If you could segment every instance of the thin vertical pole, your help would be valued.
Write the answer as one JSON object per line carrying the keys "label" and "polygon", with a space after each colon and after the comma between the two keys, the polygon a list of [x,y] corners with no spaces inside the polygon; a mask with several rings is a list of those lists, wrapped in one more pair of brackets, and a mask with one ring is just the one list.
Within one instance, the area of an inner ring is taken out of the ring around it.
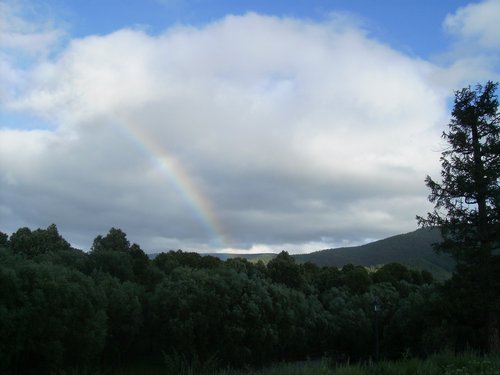
{"label": "thin vertical pole", "polygon": [[378,302],[374,300],[374,361],[378,363],[379,357],[379,338],[378,319],[379,309]]}

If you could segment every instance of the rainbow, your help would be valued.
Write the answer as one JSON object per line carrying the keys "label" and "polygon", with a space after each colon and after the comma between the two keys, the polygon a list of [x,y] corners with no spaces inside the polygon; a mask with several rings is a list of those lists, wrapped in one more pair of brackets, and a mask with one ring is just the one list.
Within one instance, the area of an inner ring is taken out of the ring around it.
{"label": "rainbow", "polygon": [[133,140],[148,156],[152,157],[168,180],[189,207],[197,219],[206,229],[215,241],[214,245],[221,248],[219,250],[231,248],[230,243],[226,234],[224,228],[215,212],[214,206],[202,191],[195,183],[189,174],[185,169],[154,137],[150,136],[128,121],[121,119],[119,128],[126,133],[129,139]]}

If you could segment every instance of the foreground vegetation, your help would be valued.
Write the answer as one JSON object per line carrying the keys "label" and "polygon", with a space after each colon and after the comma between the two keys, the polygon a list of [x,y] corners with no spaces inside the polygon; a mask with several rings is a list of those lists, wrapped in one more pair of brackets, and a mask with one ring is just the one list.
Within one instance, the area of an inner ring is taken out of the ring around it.
{"label": "foreground vegetation", "polygon": [[471,353],[466,353],[457,356],[450,354],[445,354],[433,355],[424,360],[418,359],[406,359],[395,361],[382,361],[375,363],[370,362],[362,364],[338,364],[325,360],[313,363],[293,364],[281,364],[259,371],[243,373],[230,373],[232,372],[221,373],[218,375],[418,375],[495,375],[500,374],[500,357],[482,356]]}
{"label": "foreground vegetation", "polygon": [[[470,352],[457,355],[450,353],[444,353],[432,355],[425,359],[410,358],[391,361],[368,362],[352,364],[348,363],[339,364],[329,359],[296,363],[281,363],[269,366],[260,370],[224,370],[195,368],[188,365],[173,372],[166,367],[158,364],[157,366],[145,365],[118,369],[113,372],[103,372],[102,375],[108,374],[121,375],[133,375],[137,374],[148,375],[280,375],[496,375],[500,374],[500,356],[485,356]],[[72,375],[84,375],[76,372]]]}
{"label": "foreground vegetation", "polygon": [[[479,309],[454,288],[454,278],[442,285],[434,282],[431,273],[409,269],[399,264],[388,264],[371,273],[361,266],[347,265],[342,268],[318,267],[311,263],[299,264],[284,251],[266,265],[238,259],[221,260],[180,251],[163,253],[151,261],[136,243],[131,245],[121,230],[112,228],[106,236],[98,235],[89,253],[74,249],[60,236],[54,224],[45,229],[21,228],[10,236],[0,235],[0,369],[5,374],[45,374],[83,368],[90,373],[132,368],[133,363],[158,363],[162,373],[179,374],[188,370],[199,374],[208,369],[258,367],[282,361],[291,362],[328,357],[334,362],[369,361],[373,354],[375,338],[374,323],[377,322],[380,358],[395,359],[407,356],[426,356],[446,348],[459,351],[469,347],[481,351],[487,347],[483,317]],[[373,311],[376,300],[380,311]]]}

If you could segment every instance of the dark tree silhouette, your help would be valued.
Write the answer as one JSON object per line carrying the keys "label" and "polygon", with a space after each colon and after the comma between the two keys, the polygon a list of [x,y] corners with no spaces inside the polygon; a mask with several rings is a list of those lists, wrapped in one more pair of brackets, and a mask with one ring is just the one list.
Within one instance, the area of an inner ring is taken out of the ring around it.
{"label": "dark tree silhouette", "polygon": [[444,241],[436,246],[437,250],[449,253],[458,261],[453,281],[457,283],[457,287],[468,289],[470,295],[474,295],[482,310],[478,312],[486,322],[487,344],[490,351],[498,352],[500,348],[498,329],[500,306],[500,256],[498,252],[500,237],[500,157],[500,117],[496,92],[498,84],[490,81],[483,86],[477,85],[473,90],[469,87],[456,92],[454,106],[448,132],[444,132],[442,136],[448,145],[441,157],[441,172],[442,182],[438,183],[427,175],[426,182],[431,191],[428,199],[436,205],[434,211],[428,214],[426,218],[417,217],[420,224],[424,226],[440,226]]}

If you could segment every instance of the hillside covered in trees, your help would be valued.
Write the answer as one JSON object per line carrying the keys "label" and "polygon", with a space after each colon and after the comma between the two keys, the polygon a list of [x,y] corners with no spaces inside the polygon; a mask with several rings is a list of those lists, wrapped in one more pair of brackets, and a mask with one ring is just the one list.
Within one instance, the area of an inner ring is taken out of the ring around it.
{"label": "hillside covered in trees", "polygon": [[395,262],[403,264],[408,267],[426,270],[432,273],[436,278],[443,280],[451,276],[455,263],[448,254],[436,253],[434,249],[435,244],[442,242],[442,238],[438,228],[422,228],[412,232],[398,235],[359,246],[323,250],[307,254],[293,255],[298,262],[305,262],[309,261],[319,266],[328,266],[341,267],[346,264],[353,264],[367,266],[373,266]]}
{"label": "hillside covered in trees", "polygon": [[374,356],[374,322],[377,321],[380,356],[393,359],[404,355],[424,355],[445,349],[484,348],[483,317],[473,313],[471,304],[453,289],[452,279],[444,284],[435,283],[430,272],[411,270],[397,263],[390,263],[371,273],[365,267],[350,264],[342,267],[320,267],[310,262],[300,264],[284,251],[266,265],[261,262],[253,263],[239,258],[223,261],[215,257],[177,251],[161,254],[152,261],[137,244],[130,244],[124,232],[113,227],[106,235],[97,236],[89,253],[74,248],[59,234],[56,226],[52,225],[45,229],[21,228],[9,237],[3,233],[0,238],[0,372],[8,374],[41,374],[73,368],[111,369],[133,361],[162,361],[171,373],[176,373],[185,361],[201,369],[208,363],[221,367],[259,366],[281,360],[293,361],[327,356],[335,360],[368,359]]}
{"label": "hillside covered in trees", "polygon": [[[456,263],[448,254],[436,253],[433,247],[443,241],[438,228],[422,228],[412,232],[401,234],[358,246],[327,249],[304,254],[296,254],[291,256],[299,263],[311,262],[318,266],[339,267],[350,264],[354,264],[368,267],[381,265],[389,263],[401,263],[409,268],[430,271],[437,280],[445,280],[450,277]],[[209,255],[225,260],[232,258],[243,258],[253,262],[261,260],[266,264],[277,255],[272,253],[248,254],[213,253]],[[159,254],[151,254],[152,259]]]}

